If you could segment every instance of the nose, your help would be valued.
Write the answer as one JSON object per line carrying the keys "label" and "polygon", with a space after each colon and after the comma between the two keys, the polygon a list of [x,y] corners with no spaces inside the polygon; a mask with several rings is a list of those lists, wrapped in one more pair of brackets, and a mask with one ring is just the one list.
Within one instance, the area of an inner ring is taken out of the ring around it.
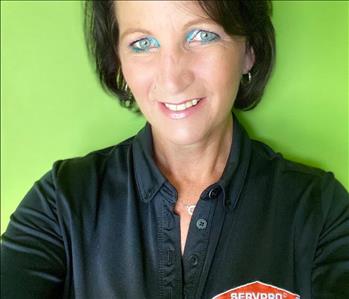
{"label": "nose", "polygon": [[194,79],[194,74],[191,68],[191,60],[188,53],[185,53],[185,50],[179,49],[171,49],[173,50],[162,51],[159,56],[158,72],[156,77],[155,84],[154,88],[156,89],[158,95],[169,97],[181,94],[185,92],[187,88],[191,85]]}

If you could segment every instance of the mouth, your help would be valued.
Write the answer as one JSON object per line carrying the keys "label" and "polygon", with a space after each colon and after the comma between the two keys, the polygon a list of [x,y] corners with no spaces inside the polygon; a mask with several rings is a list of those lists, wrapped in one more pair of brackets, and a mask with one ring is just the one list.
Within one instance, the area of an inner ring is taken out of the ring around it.
{"label": "mouth", "polygon": [[175,112],[181,112],[186,110],[197,105],[203,98],[196,98],[188,100],[187,100],[179,104],[169,103],[163,103],[164,106],[169,110]]}

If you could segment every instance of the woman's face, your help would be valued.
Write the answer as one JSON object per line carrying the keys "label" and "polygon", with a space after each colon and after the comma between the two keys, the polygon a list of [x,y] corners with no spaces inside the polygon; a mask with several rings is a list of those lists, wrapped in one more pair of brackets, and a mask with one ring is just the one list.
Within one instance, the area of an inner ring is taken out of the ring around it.
{"label": "woman's face", "polygon": [[247,73],[253,65],[254,59],[253,51],[247,49],[244,38],[233,38],[227,35],[222,27],[207,18],[203,11],[195,1],[117,1],[115,9],[119,28],[119,55],[124,77],[135,98],[140,109],[152,127],[154,138],[164,138],[176,144],[187,145],[203,141],[226,127],[231,117],[231,111],[238,89],[240,80],[243,73]]}

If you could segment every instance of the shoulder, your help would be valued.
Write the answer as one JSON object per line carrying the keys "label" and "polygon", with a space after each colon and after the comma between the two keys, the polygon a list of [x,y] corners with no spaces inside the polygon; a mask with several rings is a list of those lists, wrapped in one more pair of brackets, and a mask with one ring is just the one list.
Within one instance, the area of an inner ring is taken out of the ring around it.
{"label": "shoulder", "polygon": [[252,140],[252,144],[251,165],[250,167],[254,181],[262,180],[268,186],[269,196],[281,198],[284,200],[292,201],[296,204],[299,204],[314,208],[316,205],[322,211],[323,217],[334,206],[340,209],[349,211],[349,196],[347,191],[341,183],[337,180],[332,172],[326,171],[319,168],[313,167],[284,158],[282,154],[276,152],[267,145],[261,142]]}
{"label": "shoulder", "polygon": [[133,136],[115,145],[93,151],[83,156],[81,156],[58,160],[54,162],[51,172],[55,180],[63,181],[71,181],[73,182],[86,177],[101,175],[108,168],[115,166],[118,168],[122,168],[122,164],[126,161],[129,154],[130,154],[132,141],[135,137]]}
{"label": "shoulder", "polygon": [[87,215],[92,207],[96,207],[99,201],[110,193],[112,188],[114,188],[112,193],[121,194],[124,190],[126,181],[132,170],[132,143],[134,136],[115,145],[93,151],[83,156],[74,157],[55,161],[51,169],[34,184],[39,187],[43,196],[51,198],[52,204],[62,219],[73,213],[80,215]]}
{"label": "shoulder", "polygon": [[278,175],[278,179],[293,180],[297,180],[297,182],[306,181],[306,182],[313,181],[321,180],[325,177],[334,177],[331,172],[327,172],[319,168],[307,165],[294,161],[287,159],[280,153],[276,152],[270,147],[264,143],[260,142],[261,141],[252,140],[252,155],[251,159],[254,167],[259,168],[263,167],[270,175]]}

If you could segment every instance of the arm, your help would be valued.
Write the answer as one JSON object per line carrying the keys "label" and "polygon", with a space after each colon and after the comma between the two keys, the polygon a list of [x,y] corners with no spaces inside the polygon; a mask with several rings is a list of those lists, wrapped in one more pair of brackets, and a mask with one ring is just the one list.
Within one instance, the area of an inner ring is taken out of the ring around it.
{"label": "arm", "polygon": [[349,197],[347,191],[331,176],[325,179],[322,190],[323,198],[322,198],[323,224],[322,230],[319,239],[313,265],[312,280],[312,298],[316,299],[343,298],[349,298]]}
{"label": "arm", "polygon": [[56,213],[55,190],[50,171],[38,181],[34,185],[24,198],[12,216],[6,232],[2,235],[1,250],[1,298],[62,298],[65,275],[65,255],[63,242],[58,222],[58,218]]}

